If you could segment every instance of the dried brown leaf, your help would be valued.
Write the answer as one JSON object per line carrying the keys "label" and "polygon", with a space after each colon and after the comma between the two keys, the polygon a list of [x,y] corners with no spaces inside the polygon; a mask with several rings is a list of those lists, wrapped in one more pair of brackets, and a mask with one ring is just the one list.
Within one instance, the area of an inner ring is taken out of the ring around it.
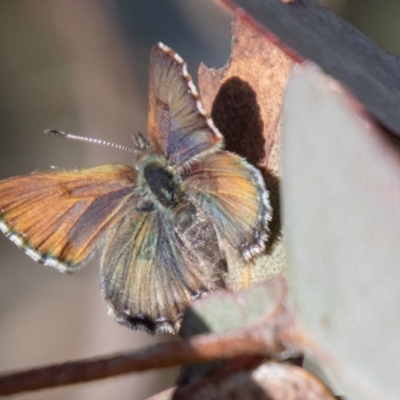
{"label": "dried brown leaf", "polygon": [[326,385],[309,372],[300,367],[286,363],[268,362],[260,365],[254,368],[242,369],[226,377],[223,372],[217,373],[210,376],[199,383],[182,388],[178,388],[171,397],[162,397],[163,400],[171,399],[176,400],[184,399],[199,400],[221,399],[260,400],[336,400],[336,398]]}
{"label": "dried brown leaf", "polygon": [[317,64],[327,73],[348,87],[360,102],[384,125],[400,137],[400,115],[398,111],[400,103],[400,78],[399,57],[386,52],[350,24],[328,10],[315,0],[297,0],[287,4],[281,1],[273,0],[220,0],[225,5],[239,14],[265,34],[271,42],[275,43],[293,58],[299,61],[310,60]]}
{"label": "dried brown leaf", "polygon": [[266,40],[265,36],[255,30],[240,18],[235,18],[232,29],[232,55],[226,66],[219,70],[207,68],[203,63],[199,69],[199,84],[204,106],[211,115],[216,125],[224,135],[227,149],[241,155],[262,171],[270,197],[273,213],[273,219],[270,224],[271,234],[266,251],[237,276],[230,276],[231,280],[227,284],[229,288],[237,289],[262,280],[285,271],[286,265],[282,239],[279,192],[280,162],[280,136],[278,126],[284,90],[294,62],[278,48]]}

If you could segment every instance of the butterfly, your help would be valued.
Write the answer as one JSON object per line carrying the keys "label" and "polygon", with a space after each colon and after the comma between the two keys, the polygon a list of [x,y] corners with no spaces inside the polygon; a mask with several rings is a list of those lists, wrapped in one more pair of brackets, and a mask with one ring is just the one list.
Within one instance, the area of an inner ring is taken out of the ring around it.
{"label": "butterfly", "polygon": [[263,249],[269,234],[268,223],[271,218],[271,209],[263,179],[259,171],[242,158],[225,150],[223,137],[203,108],[199,95],[182,58],[167,46],[159,42],[152,48],[150,60],[148,136],[136,135],[136,155],[134,165],[108,164],[86,169],[41,171],[0,181],[0,229],[6,236],[35,261],[65,272],[72,272],[80,268],[98,247],[102,246],[100,270],[102,293],[107,310],[118,322],[133,329],[143,329],[150,333],[164,331],[177,334],[184,312],[194,300],[221,286],[232,268],[243,266]]}

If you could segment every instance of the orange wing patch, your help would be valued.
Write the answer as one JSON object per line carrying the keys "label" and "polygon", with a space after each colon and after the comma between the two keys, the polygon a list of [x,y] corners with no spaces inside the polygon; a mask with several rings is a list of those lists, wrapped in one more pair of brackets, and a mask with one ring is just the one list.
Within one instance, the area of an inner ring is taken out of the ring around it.
{"label": "orange wing patch", "polygon": [[199,204],[205,213],[210,215],[223,246],[227,252],[237,250],[244,259],[249,260],[257,253],[263,250],[269,232],[268,225],[272,213],[262,177],[260,172],[241,158],[231,153],[225,152],[217,152],[191,164],[187,172],[187,177],[184,182],[187,191],[192,199]]}
{"label": "orange wing patch", "polygon": [[63,271],[75,269],[88,258],[104,236],[108,226],[119,218],[128,204],[134,201],[133,187],[136,175],[132,168],[122,165],[104,165],[94,168],[79,170],[58,170],[46,172],[40,172],[8,179],[0,182],[0,230],[35,260]]}

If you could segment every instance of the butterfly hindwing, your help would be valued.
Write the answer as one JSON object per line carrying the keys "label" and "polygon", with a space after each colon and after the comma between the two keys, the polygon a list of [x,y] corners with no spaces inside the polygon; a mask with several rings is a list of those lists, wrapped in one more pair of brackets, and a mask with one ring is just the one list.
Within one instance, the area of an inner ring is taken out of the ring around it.
{"label": "butterfly hindwing", "polygon": [[212,224],[206,215],[189,203],[178,207],[170,213],[156,211],[146,214],[134,213],[125,217],[113,230],[108,239],[103,253],[101,271],[103,292],[105,299],[117,321],[132,328],[142,328],[151,333],[158,331],[165,331],[176,333],[183,313],[194,299],[215,288],[218,282],[222,258],[218,247],[216,234]]}
{"label": "butterfly hindwing", "polygon": [[122,165],[105,165],[94,168],[77,170],[55,170],[44,172],[37,172],[0,181],[0,229],[7,236],[35,260],[63,271],[76,269],[87,259],[106,234],[111,223],[118,219],[129,202],[133,201],[133,188],[135,173],[132,168]]}
{"label": "butterfly hindwing", "polygon": [[213,122],[206,114],[203,108],[197,91],[187,70],[186,64],[182,58],[165,45],[159,43],[151,50],[150,65],[148,134],[151,144],[156,150],[165,155],[168,160],[173,164],[179,165],[201,154],[217,150],[223,143],[223,139]]}
{"label": "butterfly hindwing", "polygon": [[183,185],[191,201],[195,202],[212,220],[216,230],[221,248],[227,257],[240,258],[245,262],[249,260],[256,254],[264,249],[264,244],[269,234],[268,223],[271,218],[271,211],[263,179],[259,171],[237,155],[224,151],[219,151],[190,164]]}

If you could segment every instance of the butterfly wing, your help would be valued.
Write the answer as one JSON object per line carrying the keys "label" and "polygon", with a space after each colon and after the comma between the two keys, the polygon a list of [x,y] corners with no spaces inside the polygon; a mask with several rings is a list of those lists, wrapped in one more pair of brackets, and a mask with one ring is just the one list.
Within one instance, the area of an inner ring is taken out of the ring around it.
{"label": "butterfly wing", "polygon": [[226,151],[219,151],[199,160],[192,162],[188,168],[183,184],[190,200],[197,205],[207,214],[214,225],[221,248],[228,262],[228,269],[233,263],[243,265],[255,255],[263,250],[269,234],[268,223],[271,218],[271,210],[263,179],[259,171],[240,157]]}
{"label": "butterfly wing", "polygon": [[180,205],[169,214],[158,210],[145,214],[135,212],[128,215],[113,229],[107,241],[102,258],[101,270],[103,294],[110,311],[118,322],[131,328],[141,328],[151,333],[159,331],[177,332],[183,312],[192,303],[194,299],[215,288],[219,279],[218,274],[222,260],[217,243],[216,233],[209,218],[189,203]]}
{"label": "butterfly wing", "polygon": [[158,43],[151,51],[150,66],[149,99],[149,108],[148,131],[151,144],[157,151],[163,154],[174,164],[179,165],[198,155],[211,151],[215,151],[223,144],[223,139],[213,122],[206,114],[203,108],[197,91],[187,70],[186,64],[182,58],[162,43]]}
{"label": "butterfly wing", "polygon": [[64,272],[78,268],[90,255],[105,235],[111,224],[120,218],[127,206],[134,201],[133,186],[136,171],[126,165],[104,165],[98,167],[80,170],[56,170],[45,172],[37,172],[0,181],[0,228],[4,234],[36,261],[56,268]]}

